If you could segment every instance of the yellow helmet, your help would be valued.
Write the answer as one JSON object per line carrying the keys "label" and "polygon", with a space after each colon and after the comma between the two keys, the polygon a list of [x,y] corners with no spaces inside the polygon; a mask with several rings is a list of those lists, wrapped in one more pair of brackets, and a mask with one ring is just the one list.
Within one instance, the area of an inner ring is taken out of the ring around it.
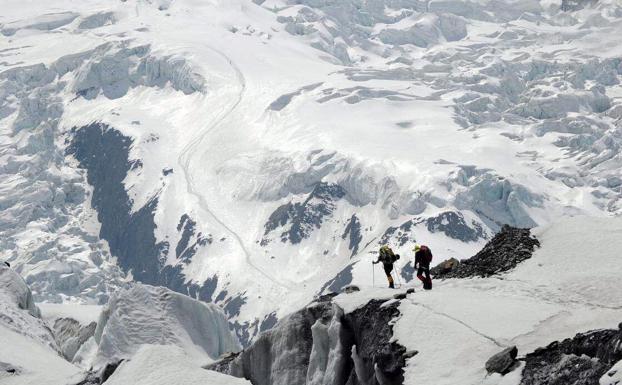
{"label": "yellow helmet", "polygon": [[421,245],[419,244],[415,244],[414,249],[412,251],[418,252],[421,248]]}

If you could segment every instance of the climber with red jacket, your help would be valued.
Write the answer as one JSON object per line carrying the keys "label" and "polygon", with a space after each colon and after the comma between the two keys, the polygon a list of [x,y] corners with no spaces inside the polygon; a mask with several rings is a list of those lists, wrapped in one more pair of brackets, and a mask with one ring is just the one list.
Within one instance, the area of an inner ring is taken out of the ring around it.
{"label": "climber with red jacket", "polygon": [[432,290],[432,280],[430,276],[430,264],[432,260],[433,256],[431,250],[427,246],[423,245],[416,244],[413,250],[415,253],[415,262],[414,266],[417,271],[417,278],[423,282],[423,288],[426,290]]}

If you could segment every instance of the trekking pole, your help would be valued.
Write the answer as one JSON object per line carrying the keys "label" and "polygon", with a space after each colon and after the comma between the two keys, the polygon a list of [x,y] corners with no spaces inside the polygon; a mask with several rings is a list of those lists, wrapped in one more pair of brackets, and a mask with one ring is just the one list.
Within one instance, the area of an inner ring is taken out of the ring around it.
{"label": "trekking pole", "polygon": [[400,277],[400,273],[401,269],[398,263],[396,261],[396,265],[397,269],[395,269],[395,275],[397,279],[396,279],[398,284],[401,289],[402,285]]}
{"label": "trekking pole", "polygon": [[399,278],[399,274],[396,270],[394,273],[395,278],[394,278],[396,283],[397,283],[399,288],[401,288],[402,285],[400,280]]}
{"label": "trekking pole", "polygon": [[375,273],[373,261],[372,263],[372,287],[375,287]]}

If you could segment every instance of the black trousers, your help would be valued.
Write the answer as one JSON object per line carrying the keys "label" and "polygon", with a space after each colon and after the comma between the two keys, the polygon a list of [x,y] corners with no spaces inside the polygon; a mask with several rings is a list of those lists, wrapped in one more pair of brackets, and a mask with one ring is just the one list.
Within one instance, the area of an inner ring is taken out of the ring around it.
{"label": "black trousers", "polygon": [[389,283],[389,287],[392,288],[394,288],[394,282],[391,273],[393,269],[393,264],[384,264],[383,262],[383,267]]}
{"label": "black trousers", "polygon": [[389,276],[391,276],[391,273],[393,269],[393,264],[385,264],[383,263],[384,270],[386,275]]}
{"label": "black trousers", "polygon": [[425,267],[419,266],[418,270],[417,271],[417,278],[423,282],[423,285],[424,289],[429,290],[432,288],[432,281],[430,275],[429,267]]}

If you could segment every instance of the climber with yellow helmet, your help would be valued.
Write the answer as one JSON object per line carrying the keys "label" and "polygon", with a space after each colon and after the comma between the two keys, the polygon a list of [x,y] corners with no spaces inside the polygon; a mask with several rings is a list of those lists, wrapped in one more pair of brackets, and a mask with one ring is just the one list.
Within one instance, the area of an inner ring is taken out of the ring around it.
{"label": "climber with yellow helmet", "polygon": [[432,290],[432,280],[430,276],[430,264],[432,260],[433,256],[431,251],[428,247],[424,245],[416,244],[413,250],[415,253],[415,261],[414,266],[417,271],[417,278],[422,281],[424,290]]}

